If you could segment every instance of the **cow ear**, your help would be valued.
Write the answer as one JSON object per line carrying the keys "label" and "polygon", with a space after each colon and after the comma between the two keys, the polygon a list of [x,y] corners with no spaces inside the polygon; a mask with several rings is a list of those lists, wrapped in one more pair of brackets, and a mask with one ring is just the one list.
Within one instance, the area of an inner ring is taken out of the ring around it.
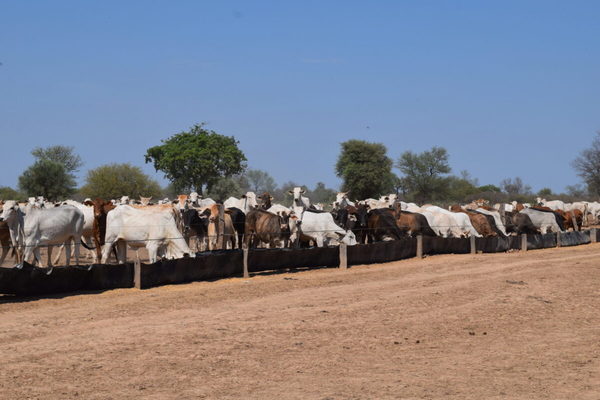
{"label": "cow ear", "polygon": [[92,206],[95,204],[91,201],[89,200],[85,200],[83,204],[88,206]]}
{"label": "cow ear", "polygon": [[269,196],[269,198],[271,201],[275,199],[274,198],[273,196]]}
{"label": "cow ear", "polygon": [[244,195],[241,196],[241,198],[246,198],[247,197],[245,193]]}
{"label": "cow ear", "polygon": [[300,193],[304,194],[305,192],[305,190],[301,190]]}
{"label": "cow ear", "polygon": [[289,194],[293,194],[294,193],[293,190],[289,190],[288,192]]}

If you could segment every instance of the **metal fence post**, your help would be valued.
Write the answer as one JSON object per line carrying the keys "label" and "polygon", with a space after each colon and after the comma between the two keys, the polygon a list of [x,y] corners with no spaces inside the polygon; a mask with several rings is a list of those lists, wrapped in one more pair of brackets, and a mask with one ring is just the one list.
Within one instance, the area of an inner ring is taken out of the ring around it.
{"label": "metal fence post", "polygon": [[217,205],[218,209],[218,219],[216,227],[217,229],[217,246],[216,244],[217,249],[224,249],[224,242],[225,244],[224,237],[224,207],[221,203]]}
{"label": "metal fence post", "polygon": [[423,256],[423,235],[417,235],[417,240],[416,257],[418,258],[422,258]]}
{"label": "metal fence post", "polygon": [[556,231],[556,247],[561,247],[560,232],[559,230],[557,233]]}
{"label": "metal fence post", "polygon": [[249,278],[248,263],[249,250],[248,248],[244,246],[243,249],[243,277],[245,278]]}
{"label": "metal fence post", "polygon": [[591,243],[596,243],[597,241],[597,232],[596,228],[591,228],[590,231],[590,237]]}
{"label": "metal fence post", "polygon": [[571,218],[574,229],[574,231],[579,231],[579,226],[577,224],[576,219],[573,213],[571,211]]}
{"label": "metal fence post", "polygon": [[339,268],[342,269],[347,269],[347,246],[344,242],[339,245]]}
{"label": "metal fence post", "polygon": [[477,253],[476,244],[476,237],[472,235],[470,237],[470,254],[475,254]]}
{"label": "metal fence post", "polygon": [[523,233],[525,234],[521,234],[521,251],[527,251],[527,234]]}

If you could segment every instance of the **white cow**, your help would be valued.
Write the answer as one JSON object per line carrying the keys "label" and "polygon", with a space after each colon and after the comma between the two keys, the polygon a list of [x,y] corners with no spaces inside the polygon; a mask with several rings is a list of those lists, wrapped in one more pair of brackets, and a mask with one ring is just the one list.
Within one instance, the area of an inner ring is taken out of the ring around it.
{"label": "white cow", "polygon": [[[51,257],[52,246],[64,244],[66,252],[66,265],[70,265],[70,258],[71,254],[70,249],[72,240],[74,243],[74,252],[76,264],[79,264],[79,247],[83,230],[84,222],[84,215],[79,209],[73,206],[64,206],[45,209],[28,205],[26,209],[23,228],[24,239],[23,242],[24,249],[23,254],[23,260],[29,262],[32,254],[41,265],[41,260],[40,247],[44,246],[48,246],[48,259],[47,266],[52,267]],[[13,218],[12,214],[15,210],[13,205],[13,208],[3,210],[2,218],[6,218],[8,222]]]}
{"label": "white cow", "polygon": [[565,204],[564,202],[560,200],[556,200],[548,201],[539,197],[535,200],[541,205],[550,208],[553,210],[565,210]]}
{"label": "white cow", "polygon": [[248,191],[245,195],[242,195],[240,199],[233,197],[228,198],[223,204],[225,208],[229,208],[233,207],[237,208],[241,210],[246,214],[253,209],[258,208],[258,203],[256,199],[256,193]]}
{"label": "white cow", "polygon": [[[84,217],[84,223],[82,235],[83,239],[87,245],[88,248],[93,248],[93,234],[94,214],[94,210],[93,206],[89,206],[78,202],[73,200],[67,200],[61,203],[65,205],[73,206],[77,208],[83,213]],[[94,263],[98,262],[97,256],[95,251],[89,249],[89,251],[92,256]],[[56,264],[60,256],[62,248],[66,246],[63,245],[59,251],[57,257],[54,262]]]}
{"label": "white cow", "polygon": [[[9,233],[12,246],[16,251],[17,255],[17,262],[21,262],[22,248],[24,241],[24,215],[25,215],[18,202],[11,200],[4,202],[2,208],[2,212],[0,215],[0,221],[5,221],[9,230]],[[3,256],[3,260],[6,255],[5,253]]]}
{"label": "white cow", "polygon": [[600,215],[600,203],[598,202],[588,202],[587,205],[587,213],[591,215],[593,219],[594,223],[598,223]]}
{"label": "white cow", "polygon": [[381,196],[379,200],[377,202],[375,207],[373,208],[389,208],[393,207],[393,206],[397,200],[397,194],[390,194],[385,196]]}
{"label": "white cow", "polygon": [[[329,213],[317,213],[309,211],[302,212],[300,228],[303,236],[314,241],[318,247],[322,247],[326,244],[333,244],[335,241],[344,243],[348,245],[355,245],[356,241],[355,234],[351,231],[346,231],[337,225],[334,221],[333,216]],[[298,223],[296,218],[290,218],[290,239],[293,244],[298,236]]]}
{"label": "white cow", "polygon": [[461,234],[457,237],[464,236],[469,237],[467,236],[483,237],[476,230],[473,226],[468,215],[462,212],[453,212],[449,211],[437,206],[429,205],[425,205],[421,208],[434,212],[442,213],[447,215],[454,219],[456,223],[456,227],[461,230]]}
{"label": "white cow", "polygon": [[436,234],[438,236],[446,238],[451,237],[461,237],[463,233],[459,226],[456,223],[455,219],[445,213],[434,212],[417,206],[413,203],[408,203],[406,211],[423,214],[427,220],[431,228]]}
{"label": "white cow", "polygon": [[292,190],[288,191],[288,193],[293,195],[293,199],[292,208],[296,213],[297,215],[301,215],[302,211],[310,208],[311,202],[309,198],[301,195],[306,192],[300,187],[296,187]]}
{"label": "white cow", "polygon": [[174,258],[180,258],[187,254],[194,256],[177,227],[175,215],[176,212],[171,205],[143,207],[137,208],[127,205],[120,205],[107,214],[105,242],[102,252],[102,263],[106,263],[114,245],[117,244],[117,255],[119,263],[124,263],[126,258],[126,244],[137,249],[146,246],[151,264],[157,261],[159,254]]}
{"label": "white cow", "polygon": [[529,208],[527,208],[520,211],[520,213],[528,215],[534,226],[543,234],[547,233],[548,231],[555,232],[561,232],[560,228],[553,213],[536,210]]}
{"label": "white cow", "polygon": [[332,203],[333,209],[345,208],[347,206],[355,206],[355,203],[349,200],[347,196],[348,192],[338,192],[336,195],[336,200]]}

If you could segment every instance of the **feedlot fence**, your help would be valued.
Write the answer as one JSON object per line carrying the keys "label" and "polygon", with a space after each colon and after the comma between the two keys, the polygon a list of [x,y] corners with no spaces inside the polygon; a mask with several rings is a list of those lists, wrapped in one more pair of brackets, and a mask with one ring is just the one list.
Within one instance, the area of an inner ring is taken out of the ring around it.
{"label": "feedlot fence", "polygon": [[131,262],[123,264],[94,264],[87,266],[79,266],[40,268],[27,263],[11,268],[0,268],[0,294],[35,296],[82,291],[92,291],[136,287],[142,289],[161,285],[218,279],[236,276],[247,276],[252,273],[302,268],[337,267],[388,262],[427,255],[445,254],[494,253],[516,250],[524,251],[562,246],[576,246],[598,241],[599,232],[595,229],[579,231],[503,237],[463,238],[447,238],[423,236],[351,246],[302,248],[225,250],[197,253],[195,258],[166,259],[150,264]]}

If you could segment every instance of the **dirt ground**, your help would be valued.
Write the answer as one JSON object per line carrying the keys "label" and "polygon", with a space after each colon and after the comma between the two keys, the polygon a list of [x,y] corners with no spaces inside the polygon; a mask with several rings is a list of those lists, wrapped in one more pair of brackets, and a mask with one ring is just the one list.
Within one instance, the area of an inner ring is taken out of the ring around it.
{"label": "dirt ground", "polygon": [[326,269],[292,272],[161,287],[142,291],[131,289],[32,299],[0,297],[0,398],[5,399],[188,399],[203,398],[306,399],[600,399],[600,243],[579,247],[484,255],[444,255],[371,266],[355,266],[348,270]]}

